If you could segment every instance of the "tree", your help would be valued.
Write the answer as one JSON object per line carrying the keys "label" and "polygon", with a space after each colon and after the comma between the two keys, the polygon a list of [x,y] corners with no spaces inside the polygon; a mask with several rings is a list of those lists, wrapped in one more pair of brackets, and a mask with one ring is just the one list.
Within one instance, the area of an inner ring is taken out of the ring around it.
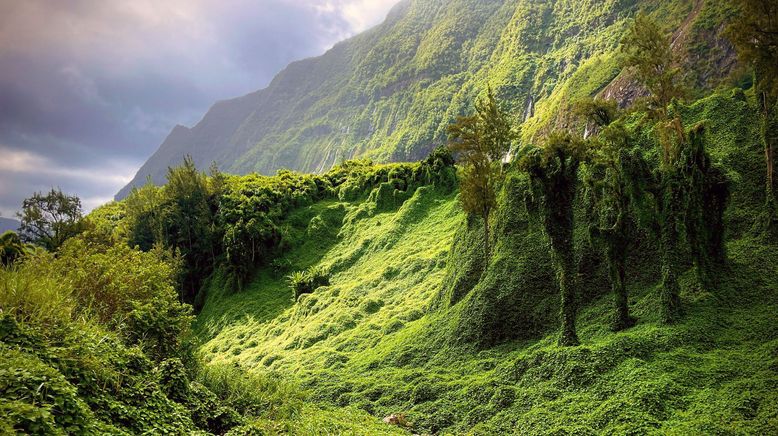
{"label": "tree", "polygon": [[596,99],[591,97],[585,97],[574,102],[572,109],[573,115],[584,120],[585,124],[585,129],[584,140],[588,137],[590,133],[596,133],[596,131],[611,124],[618,116],[618,106],[615,100]]}
{"label": "tree", "polygon": [[687,194],[683,176],[679,170],[680,152],[687,140],[679,115],[671,116],[669,107],[673,99],[683,96],[679,70],[674,64],[670,38],[660,30],[659,26],[645,14],[639,13],[621,42],[621,49],[624,54],[622,65],[632,71],[637,79],[650,92],[648,113],[656,122],[655,127],[661,147],[658,180],[651,184],[656,202],[660,244],[660,256],[662,275],[662,288],[660,299],[663,309],[663,320],[668,323],[678,320],[682,313],[678,280],[680,264],[680,228],[684,221]]}
{"label": "tree", "polygon": [[163,190],[163,219],[165,246],[180,250],[185,262],[183,282],[184,301],[193,302],[203,280],[211,271],[215,262],[215,247],[218,237],[212,225],[215,221],[207,177],[197,169],[191,157],[186,156],[181,166],[168,169],[167,184]]}
{"label": "tree", "polygon": [[569,133],[555,132],[548,137],[545,147],[533,149],[526,153],[520,162],[521,167],[530,175],[530,185],[529,208],[532,213],[539,214],[552,249],[552,259],[556,270],[561,296],[561,312],[562,330],[558,343],[563,346],[570,346],[579,344],[575,324],[578,303],[577,274],[574,258],[573,230],[574,224],[573,203],[576,194],[578,179],[578,171],[584,150],[581,142],[575,139]]}
{"label": "tree", "polygon": [[17,214],[21,221],[19,232],[22,241],[39,245],[51,251],[58,249],[65,240],[80,233],[82,212],[80,199],[76,196],[70,196],[57,189],[52,188],[50,192],[44,195],[41,191],[23,201],[22,212]]}
{"label": "tree", "polygon": [[586,120],[587,128],[591,123],[600,133],[592,139],[593,146],[584,177],[586,209],[590,239],[603,250],[608,268],[609,277],[614,298],[614,318],[611,326],[614,331],[619,331],[633,326],[636,322],[629,312],[625,272],[631,225],[630,226],[631,198],[638,191],[630,175],[635,158],[629,150],[629,136],[623,124],[614,121],[618,116],[615,102],[591,99],[584,99],[574,107],[574,111]]}
{"label": "tree", "polygon": [[137,247],[144,251],[151,250],[156,243],[165,243],[163,216],[163,189],[154,185],[150,178],[143,186],[134,188],[124,202],[126,206],[126,219],[128,242],[131,247]]}
{"label": "tree", "polygon": [[449,145],[452,151],[458,154],[463,164],[463,175],[460,185],[460,198],[463,209],[470,214],[478,215],[483,220],[484,238],[484,255],[487,260],[490,256],[489,220],[491,213],[496,206],[496,188],[502,175],[501,161],[509,150],[512,141],[515,136],[507,116],[500,108],[490,88],[487,88],[487,99],[477,101],[474,115],[458,117],[456,122],[448,127],[450,141]]}
{"label": "tree", "polygon": [[622,39],[620,48],[623,55],[621,62],[622,66],[629,69],[634,75],[637,81],[643,85],[649,93],[649,113],[662,120],[668,120],[668,107],[673,99],[680,98],[685,94],[685,90],[671,45],[671,41],[668,35],[661,30],[657,23],[644,13],[640,11]]}
{"label": "tree", "polygon": [[761,137],[764,149],[766,165],[766,203],[768,228],[774,229],[778,224],[777,216],[778,204],[776,197],[777,186],[774,173],[775,149],[778,142],[778,4],[773,0],[735,0],[735,4],[739,7],[740,14],[732,20],[728,28],[728,35],[736,47],[740,60],[752,70],[761,122]]}
{"label": "tree", "polygon": [[699,283],[704,289],[711,289],[715,284],[715,272],[726,265],[726,253],[724,243],[724,213],[730,196],[729,181],[724,171],[713,163],[704,146],[705,128],[700,124],[690,129],[688,146],[684,148],[680,162],[680,170],[684,177],[689,193],[684,225],[686,230],[686,234]]}

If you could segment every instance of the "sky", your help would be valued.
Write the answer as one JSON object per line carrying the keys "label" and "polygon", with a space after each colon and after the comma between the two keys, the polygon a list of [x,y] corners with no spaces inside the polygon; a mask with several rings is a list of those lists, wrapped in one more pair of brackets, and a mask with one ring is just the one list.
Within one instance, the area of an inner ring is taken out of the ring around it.
{"label": "sky", "polygon": [[80,197],[86,211],[111,200],[114,194],[125,185],[176,124],[194,126],[214,102],[242,95],[265,87],[276,73],[292,61],[324,53],[332,44],[382,22],[395,0],[0,0],[0,216],[11,217],[19,210],[23,199],[38,191],[49,191],[53,186]]}

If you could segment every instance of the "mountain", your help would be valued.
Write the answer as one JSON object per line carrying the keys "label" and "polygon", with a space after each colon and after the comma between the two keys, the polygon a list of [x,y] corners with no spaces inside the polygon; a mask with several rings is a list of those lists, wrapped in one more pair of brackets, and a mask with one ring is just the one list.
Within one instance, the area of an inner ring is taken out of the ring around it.
{"label": "mountain", "polygon": [[4,233],[6,231],[10,230],[17,231],[20,225],[19,221],[15,219],[3,217],[0,217],[0,233]]}
{"label": "mountain", "polygon": [[699,0],[608,0],[571,0],[549,1],[525,0],[403,0],[392,9],[383,24],[340,43],[321,56],[292,63],[278,74],[265,89],[234,99],[217,102],[194,127],[176,126],[127,186],[116,195],[121,199],[150,176],[155,183],[163,183],[167,167],[179,164],[185,155],[191,155],[198,166],[206,169],[213,161],[225,172],[241,174],[251,172],[270,174],[282,168],[311,172],[323,172],[339,161],[356,157],[368,157],[378,161],[415,161],[446,140],[446,125],[464,112],[489,83],[519,121],[524,121],[523,140],[529,141],[548,124],[564,122],[555,118],[555,109],[571,98],[606,91],[608,95],[627,100],[640,93],[627,77],[619,77],[616,49],[625,26],[640,8],[649,11],[674,34],[674,48],[690,73],[689,80],[701,87],[711,87],[732,69],[734,56],[730,45],[719,36],[730,7],[724,3]]}

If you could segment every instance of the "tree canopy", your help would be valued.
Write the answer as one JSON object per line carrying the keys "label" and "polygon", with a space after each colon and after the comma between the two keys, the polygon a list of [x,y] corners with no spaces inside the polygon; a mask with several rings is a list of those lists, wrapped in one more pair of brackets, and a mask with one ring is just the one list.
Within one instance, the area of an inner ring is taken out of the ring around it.
{"label": "tree canopy", "polygon": [[52,188],[46,195],[39,191],[23,201],[22,210],[18,215],[21,221],[19,232],[22,241],[37,244],[49,250],[57,250],[65,240],[81,232],[82,207],[80,199],[76,196],[67,195],[60,190]]}
{"label": "tree canopy", "polygon": [[496,188],[502,175],[501,162],[508,152],[515,136],[506,113],[502,111],[490,87],[488,87],[486,98],[475,102],[475,114],[458,117],[456,122],[448,126],[449,146],[454,153],[458,155],[463,165],[460,187],[460,200],[463,208],[467,213],[477,215],[483,220],[485,258],[490,256],[489,216],[496,205]]}

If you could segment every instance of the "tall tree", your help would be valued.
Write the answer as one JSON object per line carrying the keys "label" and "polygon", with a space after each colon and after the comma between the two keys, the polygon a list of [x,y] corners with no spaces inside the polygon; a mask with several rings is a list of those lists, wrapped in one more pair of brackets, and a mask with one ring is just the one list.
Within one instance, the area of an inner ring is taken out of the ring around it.
{"label": "tall tree", "polygon": [[502,175],[501,161],[508,152],[514,136],[508,117],[501,109],[491,89],[487,88],[487,98],[476,102],[474,115],[458,117],[456,122],[448,127],[449,145],[452,151],[458,154],[463,164],[463,177],[460,183],[460,198],[463,209],[468,213],[479,216],[483,220],[484,240],[484,255],[487,260],[490,256],[490,242],[489,221],[491,213],[496,206],[496,188]]}
{"label": "tall tree", "polygon": [[670,114],[669,107],[673,99],[681,97],[683,93],[679,69],[675,65],[670,38],[660,28],[657,23],[641,12],[637,16],[621,42],[621,49],[624,55],[622,66],[632,71],[635,77],[649,92],[648,113],[656,122],[655,128],[661,146],[659,180],[654,184],[660,241],[662,280],[662,290],[660,298],[663,309],[663,320],[668,323],[678,320],[682,313],[678,280],[680,264],[680,231],[686,204],[686,193],[683,177],[679,170],[680,152],[686,140],[682,122],[679,116]]}
{"label": "tall tree", "polygon": [[705,149],[705,129],[701,123],[691,129],[688,135],[690,143],[684,148],[680,162],[680,171],[685,179],[688,192],[688,199],[684,225],[698,281],[704,289],[710,289],[715,286],[716,272],[720,272],[726,264],[724,213],[730,196],[729,181],[724,171],[715,165]]}
{"label": "tall tree", "polygon": [[[701,284],[704,288],[709,285],[710,262],[706,261],[710,252],[723,257],[723,214],[728,191],[721,186],[726,183],[723,175],[712,166],[704,147],[704,127],[696,126],[687,133],[677,111],[671,111],[672,101],[684,96],[683,80],[674,60],[669,36],[661,32],[659,25],[641,12],[622,40],[622,50],[625,54],[623,66],[629,68],[650,93],[648,112],[656,122],[654,126],[661,147],[659,171],[647,188],[654,196],[660,244],[660,257],[662,276],[662,290],[660,294],[663,322],[672,323],[683,315],[678,280],[683,262],[682,242],[688,240]],[[712,236],[706,227],[715,225],[718,236]],[[716,201],[708,208],[703,201],[707,199]]]}
{"label": "tall tree", "polygon": [[76,196],[71,196],[64,193],[59,189],[52,188],[50,192],[46,194],[39,192],[23,201],[22,211],[17,214],[21,221],[19,232],[22,241],[42,246],[51,251],[58,249],[66,239],[80,233],[82,212],[80,199]]}
{"label": "tall tree", "polygon": [[774,0],[735,0],[734,2],[739,8],[740,14],[732,20],[728,30],[728,35],[736,47],[740,60],[751,68],[761,121],[761,138],[763,143],[766,165],[766,194],[767,224],[773,231],[778,224],[778,202],[776,198],[778,187],[775,177],[775,149],[778,144],[778,3]]}
{"label": "tall tree", "polygon": [[209,200],[208,182],[205,174],[197,170],[191,156],[186,156],[182,165],[168,170],[167,183],[163,191],[164,224],[165,246],[180,250],[185,262],[184,281],[184,300],[191,303],[196,295],[203,280],[212,269],[214,262],[213,258],[215,251],[214,247],[217,237],[212,226],[215,220]]}
{"label": "tall tree", "polygon": [[656,118],[663,120],[669,120],[668,106],[673,99],[680,98],[685,94],[682,78],[672,49],[669,35],[662,31],[657,23],[644,13],[640,12],[621,40],[622,66],[629,69],[649,93],[648,104],[649,113]]}
{"label": "tall tree", "polygon": [[552,258],[556,270],[561,296],[561,313],[562,329],[559,344],[565,346],[577,345],[579,341],[577,335],[575,323],[578,303],[577,272],[574,257],[573,231],[574,223],[573,204],[577,190],[579,166],[584,153],[583,143],[575,139],[568,133],[554,132],[549,137],[544,147],[532,149],[523,156],[520,165],[530,175],[531,194],[529,200],[530,210],[539,215],[552,249]]}
{"label": "tall tree", "polygon": [[597,131],[598,135],[591,138],[592,146],[583,179],[585,187],[586,210],[590,239],[603,250],[608,268],[609,277],[614,298],[614,316],[611,326],[614,331],[619,331],[635,325],[635,319],[630,316],[625,272],[631,225],[631,198],[638,189],[630,176],[634,158],[629,149],[629,136],[622,123],[613,121],[619,116],[615,102],[591,99],[585,99],[576,104],[574,111],[585,120],[588,132],[591,124],[593,131]]}

